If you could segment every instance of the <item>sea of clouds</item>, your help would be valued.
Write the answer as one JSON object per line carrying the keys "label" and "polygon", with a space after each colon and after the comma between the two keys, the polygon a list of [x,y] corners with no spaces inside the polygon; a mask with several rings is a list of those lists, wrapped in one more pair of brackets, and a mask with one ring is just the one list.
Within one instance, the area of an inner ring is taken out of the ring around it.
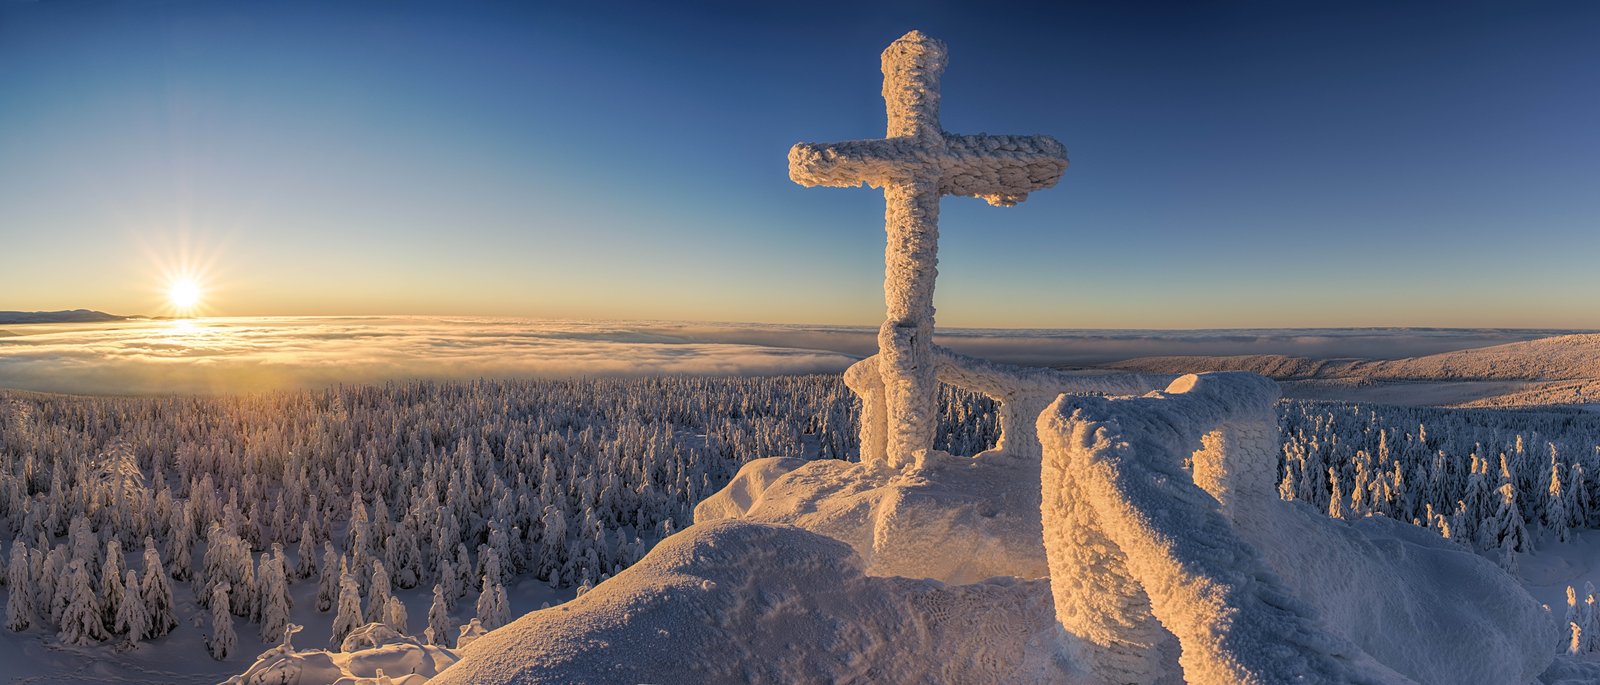
{"label": "sea of clouds", "polygon": [[[659,322],[591,322],[442,317],[277,317],[200,319],[184,321],[140,320],[101,324],[24,325],[0,327],[0,387],[35,391],[100,394],[226,393],[411,379],[458,380],[462,379],[687,374],[744,374],[835,373],[876,350],[876,328],[861,327]],[[1156,355],[1283,354],[1321,358],[1344,357],[1397,358],[1543,337],[1563,331],[1471,329],[1373,329],[1142,331],[997,330],[959,329],[942,331],[937,342],[966,353],[1014,363],[1071,367]]]}

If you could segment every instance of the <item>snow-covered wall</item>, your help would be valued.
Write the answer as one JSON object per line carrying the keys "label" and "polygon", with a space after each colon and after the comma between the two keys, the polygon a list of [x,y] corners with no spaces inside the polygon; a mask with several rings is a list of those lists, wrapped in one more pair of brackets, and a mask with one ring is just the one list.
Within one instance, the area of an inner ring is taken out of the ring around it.
{"label": "snow-covered wall", "polygon": [[1078,651],[1091,670],[1109,682],[1150,683],[1168,675],[1158,656],[1169,651],[1174,637],[1181,645],[1182,676],[1189,683],[1376,682],[1475,683],[1527,682],[1549,665],[1554,634],[1550,619],[1516,582],[1485,560],[1402,523],[1377,518],[1353,524],[1328,519],[1302,506],[1278,500],[1272,484],[1277,464],[1273,382],[1254,374],[1224,373],[1180,377],[1164,393],[1121,399],[1063,396],[1038,419],[1046,453],[1042,469],[1044,537],[1059,622],[1085,643]]}

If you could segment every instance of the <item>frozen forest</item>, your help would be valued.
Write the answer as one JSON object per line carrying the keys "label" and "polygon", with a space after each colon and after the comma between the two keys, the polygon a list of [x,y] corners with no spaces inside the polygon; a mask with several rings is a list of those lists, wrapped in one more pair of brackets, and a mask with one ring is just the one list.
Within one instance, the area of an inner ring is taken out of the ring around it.
{"label": "frozen forest", "polygon": [[[306,597],[331,628],[333,652],[357,629],[376,622],[429,646],[456,647],[463,626],[490,631],[535,606],[508,607],[505,587],[527,578],[578,594],[641,559],[654,543],[691,522],[694,504],[725,486],[744,463],[756,457],[833,458],[854,453],[859,408],[837,375],[786,377],[416,383],[216,398],[110,398],[6,393],[0,396],[0,521],[6,536],[5,627],[75,647],[126,651],[185,632],[214,659],[250,661],[239,647],[241,634],[271,646],[284,640],[292,597]],[[1510,569],[1542,543],[1600,523],[1600,415],[1572,410],[1462,410],[1286,401],[1277,407],[1283,442],[1278,494],[1342,519],[1381,516],[1423,527]],[[993,444],[998,432],[994,402],[945,385],[941,388],[938,448],[969,455]],[[1600,628],[1590,589],[1575,588],[1561,650],[1591,651]],[[396,592],[427,597],[428,605],[405,606]]]}

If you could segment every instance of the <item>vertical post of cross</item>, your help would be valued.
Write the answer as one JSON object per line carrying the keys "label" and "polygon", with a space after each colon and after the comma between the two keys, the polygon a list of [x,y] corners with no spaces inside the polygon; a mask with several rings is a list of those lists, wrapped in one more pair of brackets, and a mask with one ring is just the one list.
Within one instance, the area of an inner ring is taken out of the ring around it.
{"label": "vertical post of cross", "polygon": [[[909,463],[918,452],[932,448],[937,419],[937,379],[932,347],[934,320],[933,292],[937,271],[937,250],[940,201],[939,176],[926,174],[908,174],[885,185],[887,241],[885,259],[886,320],[879,333],[879,361],[887,407],[886,456],[891,468]],[[947,63],[945,44],[916,30],[891,43],[882,54],[883,93],[887,114],[887,138],[912,138],[917,148],[937,150],[946,147],[939,121],[940,77]]]}

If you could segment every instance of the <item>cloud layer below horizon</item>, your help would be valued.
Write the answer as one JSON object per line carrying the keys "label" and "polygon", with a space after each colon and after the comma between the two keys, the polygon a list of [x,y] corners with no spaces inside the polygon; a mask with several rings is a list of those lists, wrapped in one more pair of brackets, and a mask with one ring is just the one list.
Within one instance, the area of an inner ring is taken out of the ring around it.
{"label": "cloud layer below horizon", "polygon": [[[876,329],[861,327],[795,326],[653,322],[588,322],[424,317],[320,318],[316,317],[206,319],[186,322],[138,321],[89,325],[14,326],[0,329],[0,388],[90,394],[227,393],[412,379],[450,380],[517,377],[835,373],[876,349]],[[955,330],[942,333],[938,342],[964,352],[1014,363],[1082,367],[1139,356],[1186,354],[1285,354],[1325,358],[1343,356],[1393,358],[1530,339],[1560,332],[1528,331],[1410,329],[1245,330],[1241,331],[1015,331]]]}

